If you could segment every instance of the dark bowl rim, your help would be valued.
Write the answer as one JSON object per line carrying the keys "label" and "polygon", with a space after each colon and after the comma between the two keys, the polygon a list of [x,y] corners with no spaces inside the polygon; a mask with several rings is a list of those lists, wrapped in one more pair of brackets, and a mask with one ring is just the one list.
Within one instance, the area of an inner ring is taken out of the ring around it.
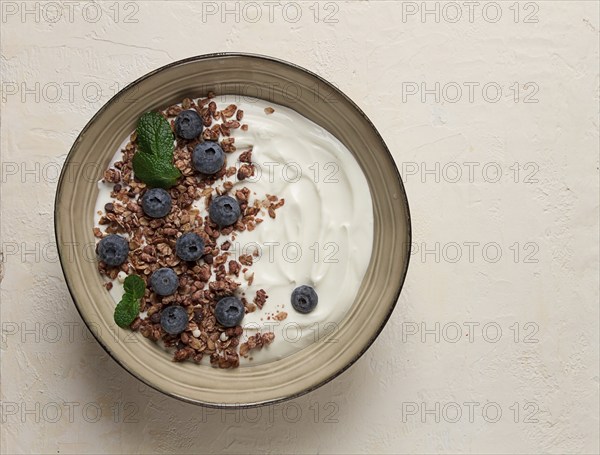
{"label": "dark bowl rim", "polygon": [[[108,355],[120,366],[131,375],[156,391],[184,402],[209,408],[222,409],[244,409],[276,404],[297,398],[321,387],[343,373],[362,357],[382,331],[396,306],[402,289],[404,285],[410,261],[410,250],[412,242],[412,224],[407,194],[397,166],[394,166],[397,179],[401,189],[401,196],[406,210],[408,223],[407,230],[408,241],[406,246],[408,250],[400,283],[388,312],[378,329],[352,360],[346,365],[319,383],[286,397],[252,403],[232,404],[207,403],[190,399],[165,390],[131,371],[114,355],[91,328],[88,322],[83,315],[75,298],[69,281],[66,277],[64,261],[58,236],[57,206],[59,193],[66,173],[66,167],[64,164],[57,185],[54,203],[54,231],[61,267],[69,293],[81,318],[96,340]],[[65,159],[65,164],[67,164],[80,139],[99,116],[124,93],[139,83],[166,69],[186,63],[213,58],[226,57],[243,57],[269,61],[288,66],[308,74],[327,86],[351,105],[363,118],[375,132],[380,142],[391,161],[395,162],[385,142],[373,123],[357,104],[338,88],[317,74],[305,68],[285,60],[260,54],[237,52],[222,52],[198,55],[175,61],[151,71],[135,80],[121,89],[104,104],[85,125],[76,138]]]}

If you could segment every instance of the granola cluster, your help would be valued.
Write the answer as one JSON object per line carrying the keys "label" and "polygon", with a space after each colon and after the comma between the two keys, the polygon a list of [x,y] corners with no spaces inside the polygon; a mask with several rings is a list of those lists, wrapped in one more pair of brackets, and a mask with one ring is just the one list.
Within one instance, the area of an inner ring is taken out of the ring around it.
{"label": "granola cluster", "polygon": [[[276,218],[276,210],[286,202],[273,195],[266,195],[265,199],[253,198],[250,190],[246,187],[234,190],[233,177],[241,181],[255,174],[251,148],[240,153],[238,167],[225,165],[217,174],[200,178],[192,167],[191,154],[201,139],[187,140],[177,138],[174,154],[174,164],[183,174],[177,185],[168,190],[173,202],[172,211],[164,218],[150,218],[143,213],[141,200],[147,185],[133,178],[132,160],[137,148],[135,132],[122,151],[122,158],[104,172],[104,181],[113,184],[111,194],[112,202],[106,204],[103,212],[99,212],[99,225],[106,226],[105,232],[94,227],[94,235],[99,239],[109,234],[125,234],[129,241],[129,259],[119,267],[110,267],[99,261],[99,272],[112,280],[121,272],[139,275],[147,284],[145,294],[140,303],[141,314],[130,324],[131,329],[154,341],[162,340],[165,346],[175,348],[173,360],[178,361],[191,360],[199,364],[205,356],[209,356],[211,365],[220,368],[231,368],[239,366],[240,356],[248,357],[251,350],[260,348],[271,343],[275,337],[272,332],[255,334],[242,344],[242,326],[226,328],[217,323],[214,314],[214,306],[222,297],[233,295],[240,286],[243,278],[250,286],[254,278],[252,255],[242,255],[236,260],[229,251],[237,233],[247,230],[252,231],[261,223],[266,215]],[[180,106],[175,104],[162,112],[174,131],[174,119],[182,110],[195,109],[201,117],[204,125],[203,139],[218,142],[227,154],[236,151],[235,138],[231,136],[231,129],[241,128],[247,130],[248,126],[241,123],[244,113],[233,104],[219,110],[213,94],[209,93],[207,98],[196,100],[185,98]],[[210,220],[207,210],[212,198],[226,193],[238,200],[243,214],[233,226],[221,228]],[[204,238],[205,248],[202,260],[191,262],[181,261],[174,252],[177,237],[188,232],[193,232]],[[148,285],[149,276],[160,267],[171,267],[179,277],[179,288],[175,294],[163,297],[152,292]],[[189,323],[186,330],[178,335],[170,335],[163,330],[160,323],[162,309],[170,305],[180,305],[187,310]],[[269,296],[261,288],[254,296],[240,295],[246,313],[262,309]],[[199,210],[195,201],[203,202],[206,210]],[[105,285],[109,290],[113,284],[109,281]]]}

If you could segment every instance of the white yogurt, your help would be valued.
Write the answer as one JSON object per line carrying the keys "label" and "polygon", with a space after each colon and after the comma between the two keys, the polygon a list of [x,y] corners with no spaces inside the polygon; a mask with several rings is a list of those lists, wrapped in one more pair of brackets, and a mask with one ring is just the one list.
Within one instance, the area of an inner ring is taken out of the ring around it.
{"label": "white yogurt", "polygon": [[[245,338],[259,331],[274,331],[275,339],[271,345],[250,352],[250,360],[241,358],[241,365],[270,362],[287,356],[334,332],[352,305],[370,261],[373,241],[373,211],[371,197],[365,176],[349,150],[330,133],[293,110],[261,100],[228,95],[215,98],[220,109],[234,103],[245,113],[241,123],[249,125],[248,131],[231,130],[237,151],[227,155],[227,166],[235,165],[241,152],[253,147],[252,159],[258,171],[255,176],[240,182],[235,175],[228,180],[234,183],[233,191],[244,186],[251,190],[250,203],[255,198],[262,200],[270,193],[286,200],[284,206],[276,210],[276,220],[265,214],[257,215],[264,220],[255,230],[238,233],[230,251],[233,255],[250,254],[256,249],[260,254],[246,273],[255,275],[250,287],[240,274],[239,294],[252,301],[258,289],[264,289],[269,297],[262,310],[247,314],[242,323]],[[291,306],[290,297],[294,288],[303,284],[314,286],[320,300],[314,311],[308,314],[297,313]],[[100,191],[95,210],[101,210],[110,199],[110,185],[99,183]],[[123,287],[116,282],[111,295],[119,301]],[[280,322],[272,317],[280,312],[287,312],[287,317]],[[199,200],[195,205],[204,213],[204,200]],[[264,112],[266,107],[274,107],[275,113],[268,115]],[[112,162],[121,158],[120,147]]]}

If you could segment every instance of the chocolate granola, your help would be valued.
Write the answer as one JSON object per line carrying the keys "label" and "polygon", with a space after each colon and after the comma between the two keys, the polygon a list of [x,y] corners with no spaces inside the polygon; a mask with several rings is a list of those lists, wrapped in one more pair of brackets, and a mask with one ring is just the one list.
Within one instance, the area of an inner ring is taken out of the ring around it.
{"label": "chocolate granola", "polygon": [[[137,137],[135,131],[122,151],[122,158],[104,172],[104,181],[114,184],[111,193],[112,202],[105,205],[104,212],[98,212],[100,225],[106,226],[106,233],[94,227],[94,236],[100,239],[109,234],[123,234],[129,237],[129,259],[119,267],[110,267],[100,261],[98,265],[99,272],[112,280],[121,272],[139,275],[147,285],[151,273],[162,267],[171,267],[179,278],[179,288],[175,294],[163,297],[156,294],[147,286],[140,304],[140,315],[130,324],[130,329],[153,341],[162,340],[165,346],[174,348],[173,361],[191,360],[199,364],[206,355],[213,367],[232,368],[239,366],[240,355],[247,356],[249,351],[270,344],[274,338],[273,332],[258,333],[242,343],[242,326],[226,328],[217,323],[214,313],[214,307],[220,298],[234,294],[244,280],[251,284],[254,277],[252,255],[242,255],[235,261],[229,250],[237,232],[256,229],[266,215],[275,218],[277,209],[285,204],[285,200],[269,194],[264,200],[257,199],[251,200],[251,191],[246,187],[233,191],[233,183],[224,179],[235,175],[241,181],[255,174],[251,148],[240,153],[240,169],[226,164],[215,175],[199,177],[191,165],[191,153],[201,139],[185,140],[177,136],[173,162],[182,175],[176,185],[168,190],[174,204],[171,212],[165,218],[148,218],[141,208],[141,198],[147,189],[146,184],[133,177],[132,159],[137,149]],[[196,101],[187,97],[180,105],[170,106],[161,112],[174,130],[174,119],[182,110],[195,109],[200,116],[204,126],[202,140],[218,141],[226,154],[236,151],[235,138],[230,136],[232,130],[237,128],[248,129],[248,124],[240,125],[244,113],[233,103],[220,110],[212,92],[207,97]],[[202,199],[206,208],[213,198],[227,193],[238,200],[243,215],[234,225],[222,228],[211,221],[206,210],[199,210],[193,203]],[[205,246],[203,259],[195,262],[184,262],[175,255],[176,239],[186,232],[194,232],[204,239]],[[187,310],[189,323],[186,330],[178,335],[170,335],[163,330],[160,323],[161,309],[171,305],[180,305]],[[267,293],[261,288],[251,302],[242,297],[246,312],[261,310],[268,299]],[[112,283],[107,281],[106,287],[110,290]]]}

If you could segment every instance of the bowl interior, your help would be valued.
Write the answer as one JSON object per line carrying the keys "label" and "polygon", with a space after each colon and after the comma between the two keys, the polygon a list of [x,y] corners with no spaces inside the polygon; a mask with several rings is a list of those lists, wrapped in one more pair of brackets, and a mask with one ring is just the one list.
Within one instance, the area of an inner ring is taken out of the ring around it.
{"label": "bowl interior", "polygon": [[[264,57],[242,54],[214,54],[177,62],[150,73],[124,89],[100,110],[81,133],[66,160],[56,194],[55,227],[61,262],[70,291],[81,315],[106,351],[132,374],[149,385],[172,396],[192,402],[212,406],[246,406],[276,402],[310,391],[334,377],[354,362],[369,346],[381,330],[396,303],[408,267],[410,238],[410,222],[406,196],[395,164],[380,136],[367,118],[347,97],[321,78],[293,65]],[[138,118],[146,111],[166,107],[186,97],[201,97],[211,90],[217,94],[232,94],[261,98],[293,109],[331,132],[352,152],[366,176],[373,199],[374,221],[374,242],[371,262],[351,310],[336,330],[305,349],[276,362],[231,370],[220,370],[187,362],[173,364],[168,356],[140,334],[121,329],[113,321],[114,303],[102,284],[93,252],[93,211],[98,192],[96,184],[119,145],[135,128]]]}

